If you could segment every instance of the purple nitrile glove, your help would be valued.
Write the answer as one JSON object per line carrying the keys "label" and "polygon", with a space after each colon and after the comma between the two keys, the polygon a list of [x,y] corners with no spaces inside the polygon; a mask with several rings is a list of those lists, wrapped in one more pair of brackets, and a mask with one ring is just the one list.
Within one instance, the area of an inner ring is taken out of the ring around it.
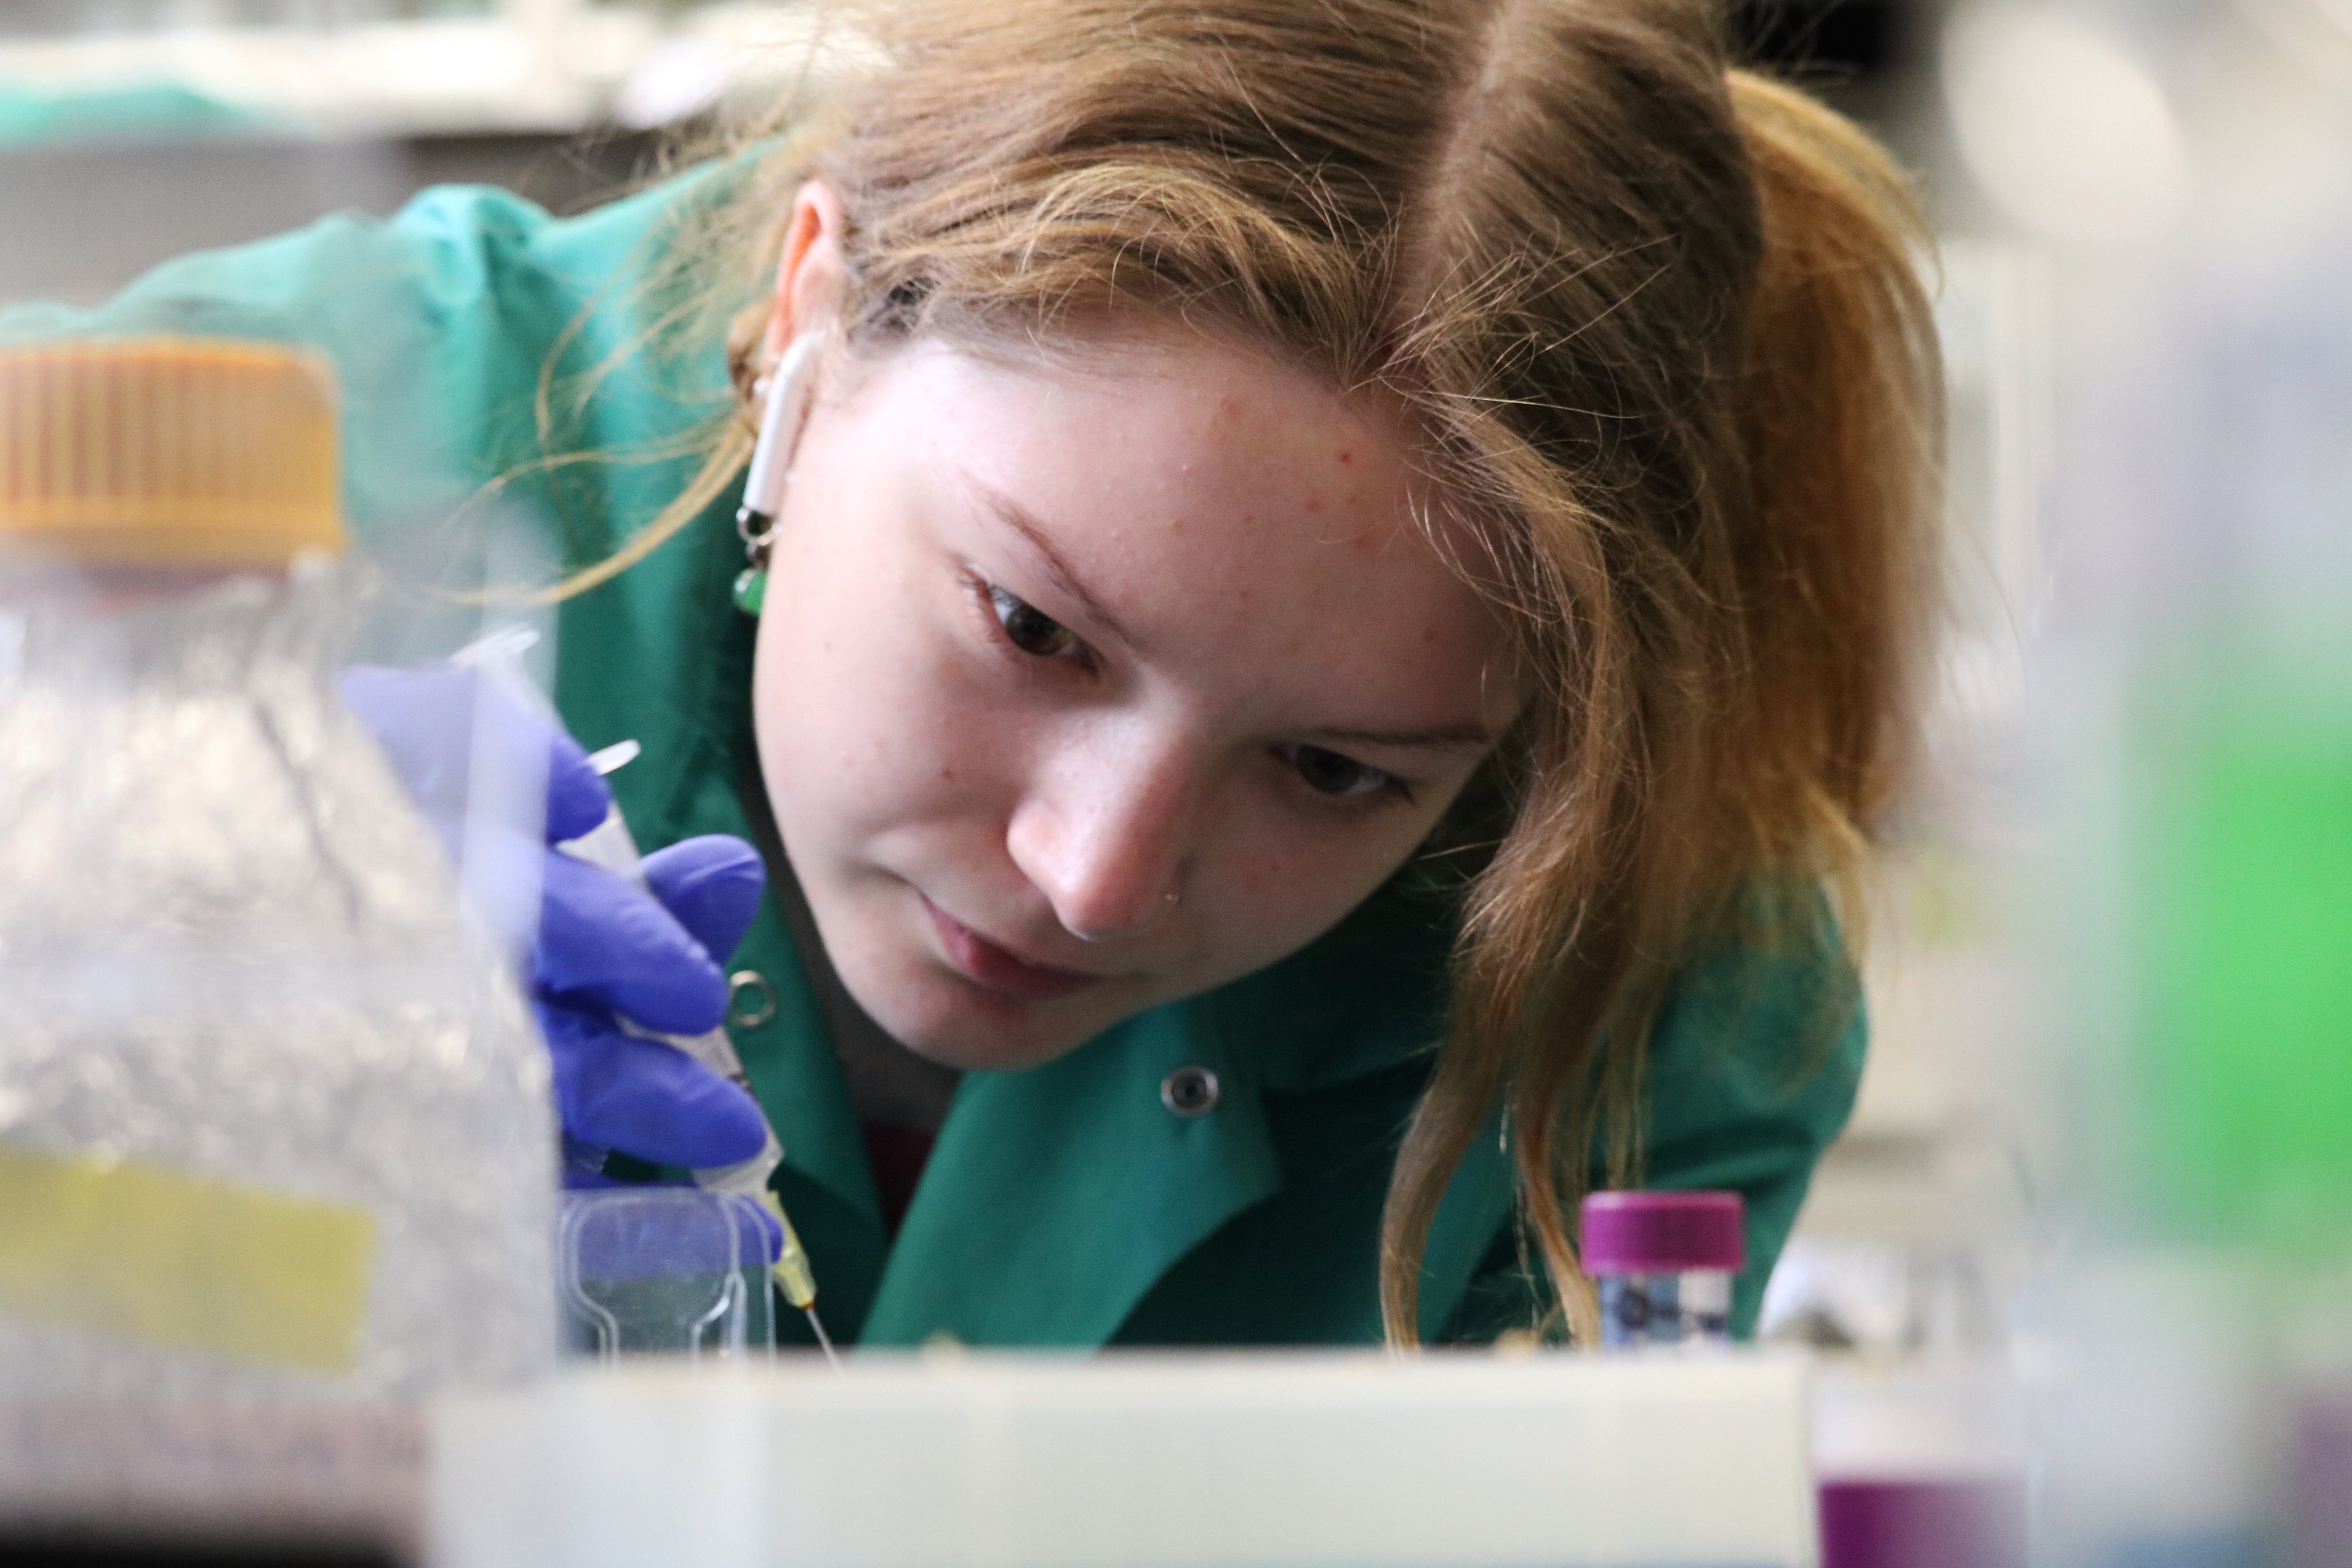
{"label": "purple nitrile glove", "polygon": [[[751,847],[730,837],[709,836],[682,842],[646,858],[643,866],[651,896],[614,874],[560,854],[550,856],[532,990],[558,1069],[558,1101],[567,1135],[580,1143],[618,1150],[658,1163],[700,1167],[730,1164],[758,1153],[767,1136],[756,1106],[743,1091],[669,1045],[621,1032],[615,1016],[665,1034],[697,1035],[721,1025],[727,1005],[728,984],[709,953],[731,952],[747,927],[764,883],[764,869]],[[672,898],[695,922],[690,926],[670,911]]]}
{"label": "purple nitrile glove", "polygon": [[720,1026],[727,1006],[728,984],[712,955],[732,952],[756,908],[765,876],[755,851],[741,841],[717,836],[686,841],[646,858],[646,889],[551,847],[593,829],[610,810],[611,795],[576,741],[474,669],[454,667],[413,671],[362,667],[343,675],[344,702],[373,734],[451,855],[468,850],[467,796],[487,769],[508,768],[507,777],[544,769],[544,833],[528,849],[540,872],[540,912],[531,950],[531,997],[551,1055],[556,1098],[568,1150],[615,1149],[655,1163],[699,1168],[730,1164],[757,1155],[767,1137],[760,1110],[749,1095],[673,1047],[624,1032],[619,1017],[661,1032],[695,1035]]}

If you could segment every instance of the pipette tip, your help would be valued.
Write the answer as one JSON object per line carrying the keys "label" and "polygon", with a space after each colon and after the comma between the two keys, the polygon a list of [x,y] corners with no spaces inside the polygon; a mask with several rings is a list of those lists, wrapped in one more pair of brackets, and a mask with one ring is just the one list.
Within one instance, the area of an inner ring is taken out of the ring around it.
{"label": "pipette tip", "polygon": [[843,1370],[840,1361],[833,1344],[813,1304],[803,1309],[821,1349],[829,1365],[836,1373]]}

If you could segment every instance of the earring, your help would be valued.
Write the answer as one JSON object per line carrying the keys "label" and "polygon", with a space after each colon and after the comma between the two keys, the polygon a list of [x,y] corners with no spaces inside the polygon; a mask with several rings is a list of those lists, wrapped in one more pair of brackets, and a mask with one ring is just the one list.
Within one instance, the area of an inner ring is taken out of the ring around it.
{"label": "earring", "polygon": [[744,544],[749,563],[734,581],[734,604],[743,614],[756,617],[763,606],[769,558],[794,454],[805,414],[820,336],[813,331],[795,338],[764,382],[765,404],[735,525]]}

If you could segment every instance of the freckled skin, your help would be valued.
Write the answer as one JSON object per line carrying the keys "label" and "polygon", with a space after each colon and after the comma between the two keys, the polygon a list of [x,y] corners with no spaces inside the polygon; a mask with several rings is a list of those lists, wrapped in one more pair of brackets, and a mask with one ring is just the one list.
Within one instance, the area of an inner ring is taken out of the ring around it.
{"label": "freckled skin", "polygon": [[[835,966],[862,1005],[896,1037],[932,1058],[963,1068],[1014,1068],[1050,1060],[1125,1016],[1263,968],[1325,931],[1379,885],[1425,835],[1475,767],[1477,752],[1334,746],[1356,763],[1407,778],[1412,790],[1336,798],[1309,785],[1294,747],[1316,732],[1506,724],[1517,704],[1498,627],[1411,522],[1417,489],[1400,410],[1368,395],[1346,397],[1264,357],[1202,338],[1106,340],[1076,367],[1014,369],[922,344],[828,388],[811,415],[794,462],[759,633],[754,694],[760,752],[782,835]],[[1044,999],[1007,995],[961,971],[925,902],[1029,963],[1097,978],[1074,994]],[[1010,641],[985,587],[999,587],[1082,638],[1091,663],[1025,652]],[[981,486],[1018,503],[1133,643],[1092,620],[1029,542],[976,498]],[[1338,493],[1314,455],[1337,452],[1350,476]]]}

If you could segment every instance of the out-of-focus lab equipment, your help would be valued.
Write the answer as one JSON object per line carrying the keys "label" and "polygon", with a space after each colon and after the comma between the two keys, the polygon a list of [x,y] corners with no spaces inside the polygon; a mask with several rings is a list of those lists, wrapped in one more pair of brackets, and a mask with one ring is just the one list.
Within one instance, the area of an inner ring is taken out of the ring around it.
{"label": "out-of-focus lab equipment", "polygon": [[1742,1202],[1737,1193],[1609,1191],[1589,1194],[1581,1206],[1583,1262],[1597,1284],[1604,1347],[1632,1349],[1652,1346],[1729,1347],[1732,1283],[1746,1257]]}
{"label": "out-of-focus lab equipment", "polygon": [[499,952],[458,916],[449,873],[376,749],[336,702],[330,665],[349,602],[339,577],[334,405],[324,370],[303,355],[263,346],[163,341],[66,344],[0,354],[0,530],[7,552],[0,635],[0,1062],[7,1091],[0,1153],[0,1361],[11,1387],[68,1390],[326,1386],[386,1393],[534,1373],[546,1364],[550,1141],[542,1061]]}
{"label": "out-of-focus lab equipment", "polygon": [[755,116],[824,94],[856,60],[850,33],[832,9],[778,0],[55,0],[0,3],[0,211],[44,214],[44,223],[19,225],[0,252],[0,300],[96,304],[165,259],[294,229],[334,210],[392,211],[415,191],[436,184],[495,184],[569,212],[627,182],[656,156],[660,129],[713,115]]}
{"label": "out-of-focus lab equipment", "polygon": [[2352,367],[2352,13],[2325,0],[2247,0],[2204,5],[1983,3],[1956,7],[1942,34],[1942,84],[1964,170],[2032,268],[2044,388],[2031,427],[2039,454],[2028,492],[2063,569],[2033,640],[2031,842],[2014,879],[2032,915],[2039,1001],[2012,1092],[2033,1194],[2023,1233],[2030,1265],[2010,1301],[2010,1338],[2032,1405],[2036,1559],[2059,1563],[2322,1564],[2352,1561],[2352,1466],[2339,1439],[2352,1373],[2352,527],[2344,438]]}
{"label": "out-of-focus lab equipment", "polygon": [[1134,1564],[1164,1567],[1559,1563],[1615,1568],[1811,1567],[1817,1560],[1802,1364],[1791,1357],[1389,1356],[1381,1354],[1136,1355],[1102,1361],[941,1350],[829,1373],[813,1363],[753,1379],[644,1367],[442,1404],[435,1426],[432,1551],[442,1568],[597,1568],[672,1560],[717,1568]]}
{"label": "out-of-focus lab equipment", "polygon": [[[394,1405],[446,1385],[528,1379],[552,1364],[552,1144],[544,1059],[495,938],[461,912],[451,871],[380,752],[338,703],[331,670],[353,604],[341,569],[333,389],[320,363],[276,345],[164,340],[59,344],[0,352],[0,1364],[7,1515],[20,1526],[50,1513],[136,1526],[145,1505],[172,1515],[255,1507],[193,1454],[270,1453],[281,1481],[293,1452],[399,1455],[415,1437]],[[401,1485],[364,1497],[323,1505],[371,1531],[404,1509]]]}
{"label": "out-of-focus lab equipment", "polygon": [[[321,361],[278,344],[165,339],[71,342],[0,352],[0,1514],[13,1534],[43,1528],[361,1540],[404,1550],[421,1517],[421,1399],[441,1389],[526,1382],[552,1369],[560,1339],[591,1356],[667,1352],[740,1361],[772,1348],[768,1267],[776,1220],[734,1188],[576,1192],[558,1210],[548,1062],[509,969],[533,943],[556,731],[488,706],[507,693],[464,674],[333,673],[360,597],[342,563],[333,386]],[[611,843],[617,819],[602,794],[580,827]],[[622,868],[644,880],[621,828]],[[353,722],[349,698],[384,732]]]}

